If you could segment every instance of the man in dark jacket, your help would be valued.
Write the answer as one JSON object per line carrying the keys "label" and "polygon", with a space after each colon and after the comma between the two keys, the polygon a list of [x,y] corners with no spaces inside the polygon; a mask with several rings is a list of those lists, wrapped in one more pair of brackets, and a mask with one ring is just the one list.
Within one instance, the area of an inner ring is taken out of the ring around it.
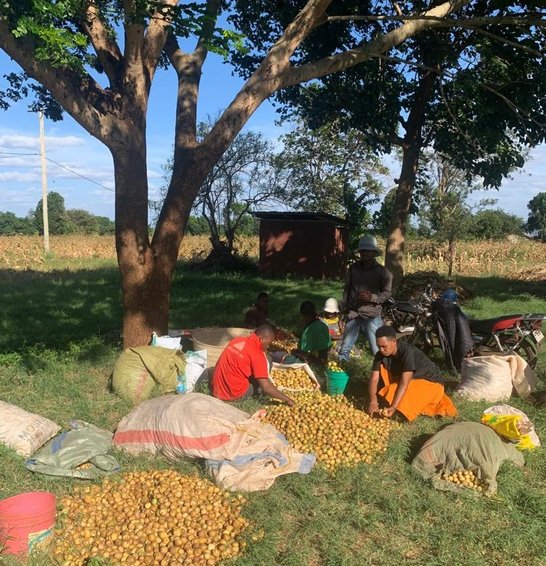
{"label": "man in dark jacket", "polygon": [[392,280],[392,274],[383,266],[377,262],[376,257],[381,255],[375,237],[370,235],[360,238],[358,250],[360,255],[360,261],[350,266],[346,278],[343,296],[343,312],[348,316],[339,352],[339,359],[348,360],[350,353],[356,342],[360,331],[364,332],[374,356],[378,349],[375,337],[375,331],[384,324],[381,317],[382,305],[391,296]]}

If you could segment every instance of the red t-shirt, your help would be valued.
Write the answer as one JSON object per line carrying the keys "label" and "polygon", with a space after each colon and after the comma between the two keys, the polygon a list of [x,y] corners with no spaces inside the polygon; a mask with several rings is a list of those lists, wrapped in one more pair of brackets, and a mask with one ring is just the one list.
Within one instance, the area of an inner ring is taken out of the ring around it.
{"label": "red t-shirt", "polygon": [[222,400],[236,400],[245,395],[249,385],[249,378],[265,379],[269,376],[267,359],[258,336],[253,332],[250,336],[234,338],[228,344],[220,356],[214,370],[212,381],[212,390],[213,396]]}

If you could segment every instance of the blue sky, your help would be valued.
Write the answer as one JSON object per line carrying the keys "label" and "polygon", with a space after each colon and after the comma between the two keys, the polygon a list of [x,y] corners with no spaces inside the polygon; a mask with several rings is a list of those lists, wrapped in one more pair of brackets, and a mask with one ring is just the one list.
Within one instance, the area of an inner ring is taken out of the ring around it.
{"label": "blue sky", "polygon": [[[108,150],[66,114],[64,120],[56,123],[45,120],[48,189],[62,194],[67,208],[82,208],[95,214],[114,218],[113,168],[111,156]],[[23,101],[0,114],[0,211],[9,211],[24,217],[30,209],[34,209],[41,196],[41,174],[39,150],[39,123],[37,115],[27,112],[27,102]],[[162,167],[170,156],[172,146],[176,88],[174,72],[170,70],[157,73],[152,90],[148,120],[148,170],[151,200],[156,198],[164,181]],[[528,212],[526,206],[530,199],[539,192],[546,191],[546,145],[541,145],[531,152],[529,161],[522,171],[515,172],[510,179],[505,180],[500,191],[477,192],[475,199],[498,198],[496,206],[526,219]],[[205,119],[207,114],[215,115],[229,103],[243,83],[218,56],[211,54],[204,66],[198,119]],[[253,116],[245,128],[262,132],[268,139],[276,140],[283,130],[275,125],[276,114],[272,105],[266,101]],[[19,68],[0,51],[0,76]],[[392,179],[398,176],[397,165],[387,158],[392,170]],[[5,87],[0,78],[0,89]]]}

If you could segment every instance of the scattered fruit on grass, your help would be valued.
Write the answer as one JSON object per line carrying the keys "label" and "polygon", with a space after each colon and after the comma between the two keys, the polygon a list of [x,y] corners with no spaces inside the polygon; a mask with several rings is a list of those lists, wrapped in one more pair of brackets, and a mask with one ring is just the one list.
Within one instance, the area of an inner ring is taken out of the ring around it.
{"label": "scattered fruit on grass", "polygon": [[317,391],[311,392],[297,392],[291,395],[295,402],[295,406],[279,405],[269,409],[265,419],[283,433],[297,451],[315,454],[318,462],[328,470],[332,472],[341,467],[352,467],[361,462],[371,463],[378,454],[386,451],[390,431],[400,425],[387,419],[373,419],[363,412],[357,409],[343,396],[328,396]]}
{"label": "scattered fruit on grass", "polygon": [[93,558],[105,560],[107,564],[139,566],[188,565],[211,566],[240,555],[245,545],[241,535],[250,523],[240,514],[245,498],[227,493],[207,480],[181,474],[172,470],[127,473],[118,481],[106,480],[101,484],[78,489],[61,500],[61,513],[53,555],[63,566],[82,566],[91,562]]}
{"label": "scattered fruit on grass", "polygon": [[311,391],[315,389],[315,383],[306,372],[303,368],[296,369],[294,368],[286,368],[280,369],[272,369],[271,376],[277,387],[296,390],[307,390]]}
{"label": "scattered fruit on grass", "polygon": [[442,480],[448,481],[460,487],[466,487],[481,492],[485,491],[488,486],[487,482],[478,477],[473,470],[459,470],[449,474],[444,471],[440,476]]}

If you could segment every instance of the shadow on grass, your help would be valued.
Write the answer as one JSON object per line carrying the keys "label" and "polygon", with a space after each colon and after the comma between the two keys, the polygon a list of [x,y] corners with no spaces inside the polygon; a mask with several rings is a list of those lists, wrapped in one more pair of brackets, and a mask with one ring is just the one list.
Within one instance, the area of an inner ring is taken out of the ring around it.
{"label": "shadow on grass", "polygon": [[[30,369],[39,366],[38,354],[42,350],[66,351],[70,348],[76,358],[92,362],[102,359],[105,347],[120,346],[122,314],[120,277],[116,266],[91,269],[39,271],[31,270],[20,271],[8,269],[0,270],[0,355],[14,353],[24,354]],[[245,312],[254,302],[258,293],[265,290],[270,293],[270,311],[274,321],[287,327],[295,327],[299,318],[299,306],[303,300],[314,300],[319,308],[327,296],[339,296],[341,289],[341,282],[273,278],[265,279],[255,274],[201,271],[190,270],[184,263],[179,263],[173,278],[171,297],[170,327],[179,329],[203,326],[242,326]]]}
{"label": "shadow on grass", "polygon": [[[65,351],[72,344],[79,343],[77,357],[91,361],[101,358],[104,354],[104,346],[95,340],[98,335],[106,345],[118,342],[121,316],[119,274],[116,268],[100,268],[74,271],[64,270],[45,272],[30,270],[21,271],[0,269],[0,323],[1,327],[0,352],[15,352],[24,353],[30,367],[38,363],[36,359],[41,349]],[[86,348],[85,341],[90,340]]]}
{"label": "shadow on grass", "polygon": [[407,463],[411,464],[413,460],[424,444],[428,440],[434,435],[429,433],[427,434],[421,434],[411,439],[408,449],[408,454],[405,459]]}
{"label": "shadow on grass", "polygon": [[491,276],[489,277],[478,277],[458,276],[456,280],[468,287],[469,287],[475,297],[488,297],[490,300],[501,303],[509,302],[523,298],[528,299],[530,294],[540,300],[546,300],[546,281],[525,281],[502,277]]}

